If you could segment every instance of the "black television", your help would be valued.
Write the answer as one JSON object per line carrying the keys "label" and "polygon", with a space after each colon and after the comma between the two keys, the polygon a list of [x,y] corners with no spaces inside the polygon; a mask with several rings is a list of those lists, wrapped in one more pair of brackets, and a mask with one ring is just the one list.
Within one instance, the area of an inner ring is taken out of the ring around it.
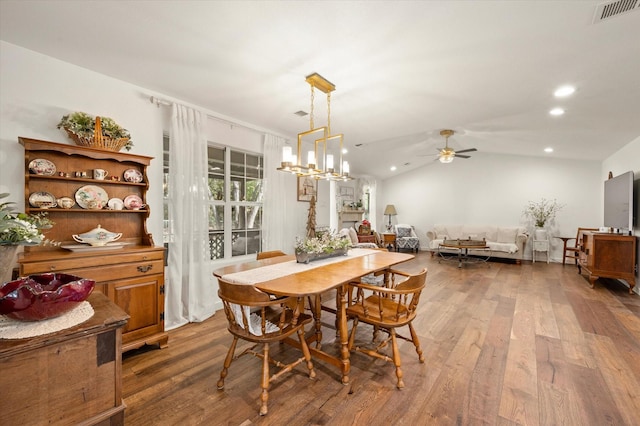
{"label": "black television", "polygon": [[604,227],[614,228],[614,232],[627,233],[633,229],[633,221],[634,173],[630,171],[609,179],[604,182]]}

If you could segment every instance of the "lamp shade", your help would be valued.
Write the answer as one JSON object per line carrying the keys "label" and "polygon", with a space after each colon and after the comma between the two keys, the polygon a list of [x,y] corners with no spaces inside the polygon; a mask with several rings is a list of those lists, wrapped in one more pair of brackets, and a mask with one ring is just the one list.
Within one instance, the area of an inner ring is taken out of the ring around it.
{"label": "lamp shade", "polygon": [[397,215],[397,213],[394,205],[386,205],[383,215]]}

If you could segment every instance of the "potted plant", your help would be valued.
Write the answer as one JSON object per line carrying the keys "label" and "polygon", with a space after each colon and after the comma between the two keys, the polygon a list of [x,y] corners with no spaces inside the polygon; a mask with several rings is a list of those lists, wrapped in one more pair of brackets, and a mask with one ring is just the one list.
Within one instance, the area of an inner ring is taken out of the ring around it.
{"label": "potted plant", "polygon": [[[10,278],[10,272],[13,266],[13,259],[19,246],[30,246],[44,244],[55,244],[45,239],[40,229],[51,228],[54,223],[47,218],[45,213],[41,213],[37,215],[29,215],[19,212],[14,212],[13,202],[2,202],[0,205],[0,279],[3,281]],[[1,193],[0,199],[8,197],[9,193]]]}
{"label": "potted plant", "polygon": [[304,239],[296,238],[295,249],[296,258],[298,263],[309,263],[310,261],[342,255],[346,255],[350,240],[340,235],[330,232],[326,232],[316,237]]}
{"label": "potted plant", "polygon": [[112,119],[108,117],[95,117],[83,112],[73,112],[73,113],[63,116],[57,127],[65,130],[69,136],[79,145],[94,147],[117,151],[123,148],[130,150],[133,145],[129,131],[120,126]]}
{"label": "potted plant", "polygon": [[536,239],[547,239],[542,234],[538,234],[538,230],[540,230],[546,234],[544,230],[546,224],[553,221],[558,211],[560,211],[564,206],[558,203],[555,199],[549,200],[542,198],[541,200],[536,202],[530,200],[524,209],[523,214],[532,221],[534,222],[537,234]]}

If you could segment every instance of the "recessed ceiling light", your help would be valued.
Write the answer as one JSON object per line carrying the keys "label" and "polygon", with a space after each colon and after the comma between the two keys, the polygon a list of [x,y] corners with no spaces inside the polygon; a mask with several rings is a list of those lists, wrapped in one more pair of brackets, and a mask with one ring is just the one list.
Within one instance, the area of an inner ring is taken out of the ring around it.
{"label": "recessed ceiling light", "polygon": [[575,87],[568,85],[567,85],[559,87],[554,93],[554,97],[566,97],[571,95],[576,91]]}
{"label": "recessed ceiling light", "polygon": [[544,149],[544,152],[548,153],[552,153],[554,150],[552,149],[554,148],[548,147]]}
{"label": "recessed ceiling light", "polygon": [[343,154],[347,154],[348,153],[348,149],[347,148],[343,148],[342,151]]}
{"label": "recessed ceiling light", "polygon": [[560,108],[555,108],[551,110],[550,109],[549,114],[556,116],[559,116],[564,114],[565,113],[564,109]]}
{"label": "recessed ceiling light", "polygon": [[397,169],[396,166],[391,166],[390,169],[391,171],[395,171]]}

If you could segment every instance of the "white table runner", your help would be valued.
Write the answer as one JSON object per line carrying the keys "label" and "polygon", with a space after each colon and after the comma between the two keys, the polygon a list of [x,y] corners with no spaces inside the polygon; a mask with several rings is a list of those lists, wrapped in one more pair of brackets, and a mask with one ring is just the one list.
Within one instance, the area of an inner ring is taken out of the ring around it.
{"label": "white table runner", "polygon": [[347,256],[339,256],[311,262],[307,264],[302,263],[298,263],[294,260],[270,265],[235,273],[227,274],[221,277],[224,281],[237,284],[247,284],[252,285],[258,282],[267,281],[306,271],[330,264],[340,262],[350,258],[358,257],[367,255],[378,252],[373,249],[362,249],[354,248],[349,250]]}

